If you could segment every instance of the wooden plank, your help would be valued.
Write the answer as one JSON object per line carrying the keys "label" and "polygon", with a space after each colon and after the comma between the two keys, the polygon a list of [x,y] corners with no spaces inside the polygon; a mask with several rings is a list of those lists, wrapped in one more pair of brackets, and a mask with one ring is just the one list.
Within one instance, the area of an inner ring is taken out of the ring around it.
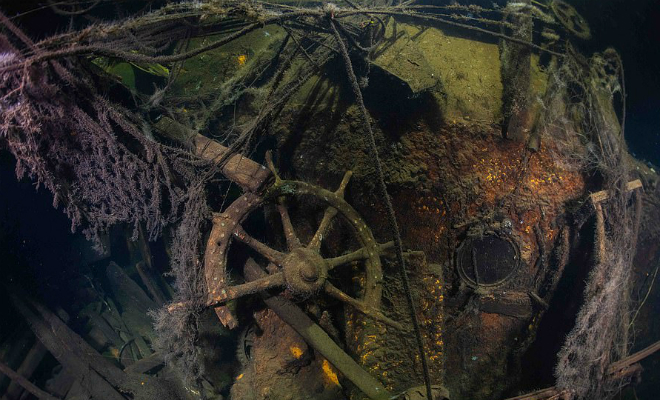
{"label": "wooden plank", "polygon": [[[597,192],[593,193],[590,195],[592,202],[594,205],[603,201],[607,200],[610,196],[610,191],[604,190]],[[638,179],[633,181],[628,182],[626,186],[626,191],[630,191],[638,189],[643,187],[642,182]]]}
{"label": "wooden plank", "polygon": [[76,380],[70,389],[65,398],[65,400],[90,400],[91,396],[87,392],[82,386],[79,380]]}
{"label": "wooden plank", "polygon": [[61,398],[65,397],[70,390],[73,385],[76,381],[76,377],[71,374],[67,368],[61,368],[49,379],[46,382],[44,388],[50,393],[56,396]]}
{"label": "wooden plank", "polygon": [[660,350],[660,340],[642,350],[631,355],[621,360],[611,364],[608,368],[607,372],[610,374],[617,372],[617,371],[636,363]]}
{"label": "wooden plank", "polygon": [[[606,373],[615,379],[619,379],[628,376],[641,373],[643,369],[638,363],[638,362],[660,350],[660,340],[644,349],[618,361],[611,364],[607,369]],[[534,392],[506,399],[507,400],[539,400],[555,398],[554,396],[562,395],[554,386]]]}
{"label": "wooden plank", "polygon": [[24,317],[35,334],[46,348],[65,369],[79,380],[81,385],[94,399],[113,400],[126,400],[126,393],[131,399],[140,400],[165,399],[172,398],[172,385],[167,381],[157,377],[140,374],[127,374],[97,352],[77,334],[73,331],[52,312],[41,304],[33,300],[26,294],[13,288],[7,290],[12,301],[19,312]]}
{"label": "wooden plank", "polygon": [[153,300],[161,307],[165,302],[165,296],[157,285],[151,274],[151,270],[148,266],[144,261],[141,261],[136,264],[136,270],[137,270],[141,280],[149,292]]}
{"label": "wooden plank", "polygon": [[[227,154],[229,149],[212,139],[208,138],[173,120],[167,117],[162,117],[153,127],[161,134],[180,143],[191,146],[196,155],[204,159],[212,162],[217,161]],[[226,177],[248,191],[255,192],[259,190],[271,175],[270,171],[260,164],[240,154],[233,154],[228,158],[221,171]]]}
{"label": "wooden plank", "polygon": [[[222,173],[228,178],[243,188],[249,191],[254,192],[258,191],[271,174],[269,170],[262,165],[251,160],[239,154],[235,154],[229,157],[222,169]],[[210,161],[216,161],[225,156],[228,151],[227,147],[221,145],[217,142],[202,135],[197,134],[193,140],[196,154],[201,157]]]}
{"label": "wooden plank", "polygon": [[[24,329],[28,327],[20,323],[2,345],[2,349],[0,351],[0,359],[4,362],[11,368],[18,368],[29,350],[31,345],[34,343],[34,334],[28,330]],[[0,375],[0,394],[4,393],[8,388],[12,381],[7,377],[1,374]]]}
{"label": "wooden plank", "polygon": [[[264,294],[264,300],[268,307],[276,313],[282,320],[288,324],[312,347],[324,357],[360,390],[372,400],[387,400],[393,397],[381,383],[367,372],[334,342],[326,332],[293,303],[282,296],[275,296],[269,297]],[[245,265],[245,276],[249,281],[268,276],[252,259],[248,259]]]}
{"label": "wooden plank", "polygon": [[74,375],[80,376],[81,383],[89,393],[95,393],[95,397],[111,400],[125,400],[123,396],[115,390],[123,380],[123,372],[102,357],[80,337],[74,333],[56,316],[35,302],[30,302],[30,307],[15,293],[11,293],[10,296],[15,306],[24,317],[39,340],[64,367],[71,370]]}
{"label": "wooden plank", "polygon": [[31,383],[28,379],[14,371],[5,364],[0,361],[0,371],[11,379],[12,381],[17,383],[35,396],[39,399],[44,400],[59,400],[57,397],[53,396],[37,387],[37,386]]}
{"label": "wooden plank", "polygon": [[560,392],[555,386],[543,389],[530,393],[510,398],[505,400],[542,400],[559,399],[564,392]]}
{"label": "wooden plank", "polygon": [[[16,372],[23,377],[29,379],[37,368],[47,353],[47,349],[37,339],[34,344],[28,352],[23,361]],[[5,393],[5,396],[9,399],[14,399],[19,398],[20,394],[24,388],[19,382],[13,380],[10,384]]]}
{"label": "wooden plank", "polygon": [[154,369],[164,365],[165,362],[161,353],[156,352],[146,357],[139,360],[124,369],[125,373],[136,374],[145,374]]}

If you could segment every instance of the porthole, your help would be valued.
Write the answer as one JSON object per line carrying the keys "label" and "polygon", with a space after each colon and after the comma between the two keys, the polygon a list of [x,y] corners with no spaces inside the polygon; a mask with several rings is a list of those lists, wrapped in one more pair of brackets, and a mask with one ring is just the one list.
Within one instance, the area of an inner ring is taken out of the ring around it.
{"label": "porthole", "polygon": [[479,237],[471,237],[464,240],[459,247],[457,251],[457,265],[459,274],[466,282],[472,286],[493,286],[501,284],[511,277],[518,267],[520,262],[520,257],[518,248],[515,243],[508,238],[493,234],[487,234]]}

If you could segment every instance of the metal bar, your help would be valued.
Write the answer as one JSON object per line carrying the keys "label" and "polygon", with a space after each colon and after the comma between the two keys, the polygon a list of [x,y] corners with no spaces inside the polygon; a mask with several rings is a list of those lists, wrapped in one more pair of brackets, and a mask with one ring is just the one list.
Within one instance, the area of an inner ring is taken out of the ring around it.
{"label": "metal bar", "polygon": [[[381,383],[367,372],[335,343],[325,331],[311,320],[307,315],[291,302],[281,296],[268,297],[264,296],[264,300],[268,307],[274,311],[281,319],[292,327],[296,332],[302,336],[307,343],[322,355],[350,381],[372,400],[389,400],[392,396]],[[252,259],[248,259],[245,265],[244,276],[249,280],[255,280],[267,275]]]}

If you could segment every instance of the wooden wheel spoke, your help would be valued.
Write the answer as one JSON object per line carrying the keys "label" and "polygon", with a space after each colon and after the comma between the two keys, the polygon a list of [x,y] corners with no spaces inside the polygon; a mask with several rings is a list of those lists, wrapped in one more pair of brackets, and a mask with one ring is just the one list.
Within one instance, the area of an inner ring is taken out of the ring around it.
{"label": "wooden wheel spoke", "polygon": [[404,330],[403,325],[387,317],[380,311],[369,306],[363,302],[356,299],[348,295],[327,281],[324,286],[325,292],[332,297],[345,303],[350,305],[360,312],[373,319],[386,324],[400,330]]}
{"label": "wooden wheel spoke", "polygon": [[288,210],[284,205],[278,203],[277,207],[280,214],[284,232],[287,244],[287,246],[290,251],[296,248],[301,247],[300,241],[295,232],[289,215]]}
{"label": "wooden wheel spoke", "polygon": [[367,259],[373,256],[378,256],[382,253],[388,249],[392,248],[395,242],[391,241],[386,243],[379,245],[377,250],[378,254],[370,254],[374,251],[363,247],[350,253],[340,256],[332,258],[326,259],[327,265],[328,270],[332,270],[338,266],[349,263],[355,261]]}
{"label": "wooden wheel spoke", "polygon": [[257,240],[251,236],[238,224],[235,229],[233,234],[235,238],[249,246],[267,259],[271,262],[280,266],[286,255],[278,251]]}
{"label": "wooden wheel spoke", "polygon": [[307,248],[317,251],[319,250],[324,237],[326,234],[330,226],[333,219],[337,214],[337,210],[332,207],[328,207],[325,211],[322,219],[317,230],[307,246]]}
{"label": "wooden wheel spoke", "polygon": [[[319,250],[324,237],[327,233],[333,219],[337,214],[337,210],[332,207],[328,207],[325,211],[321,222],[317,230],[307,246],[309,248],[317,251]],[[343,197],[347,186],[352,175],[352,171],[347,171],[344,176],[338,188],[335,192],[336,195]]]}
{"label": "wooden wheel spoke", "polygon": [[279,272],[274,274],[263,277],[256,280],[235,286],[231,286],[221,289],[219,293],[211,299],[208,305],[214,307],[247,295],[254,294],[272,288],[284,286],[285,282],[285,278],[283,272]]}
{"label": "wooden wheel spoke", "polygon": [[345,190],[352,176],[352,171],[348,170],[350,171],[346,171],[343,177],[339,187],[335,193],[340,196],[343,197],[345,192]]}

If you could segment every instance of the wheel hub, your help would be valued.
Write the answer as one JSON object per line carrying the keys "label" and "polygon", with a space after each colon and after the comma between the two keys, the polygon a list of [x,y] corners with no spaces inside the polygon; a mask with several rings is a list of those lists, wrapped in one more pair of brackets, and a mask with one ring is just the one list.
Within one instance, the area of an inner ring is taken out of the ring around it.
{"label": "wheel hub", "polygon": [[313,250],[305,248],[297,248],[290,252],[282,263],[282,266],[287,286],[292,292],[298,295],[312,295],[319,291],[322,287],[328,275],[326,262],[319,253]]}

